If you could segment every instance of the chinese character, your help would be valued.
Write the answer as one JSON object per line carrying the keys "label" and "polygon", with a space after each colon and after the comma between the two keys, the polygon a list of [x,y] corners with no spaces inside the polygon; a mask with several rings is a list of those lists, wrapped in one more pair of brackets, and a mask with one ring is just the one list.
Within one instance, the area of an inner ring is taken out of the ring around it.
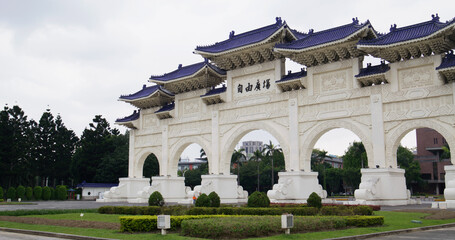
{"label": "chinese character", "polygon": [[248,82],[248,86],[244,89],[248,92],[252,91],[253,87],[253,85],[249,83]]}
{"label": "chinese character", "polygon": [[254,89],[255,91],[259,91],[261,86],[259,85],[261,85],[259,80],[258,78],[256,85]]}
{"label": "chinese character", "polygon": [[239,84],[237,89],[238,91],[238,93],[243,93],[243,85],[241,84]]}
{"label": "chinese character", "polygon": [[267,79],[263,81],[263,88],[269,89],[270,87],[270,79]]}

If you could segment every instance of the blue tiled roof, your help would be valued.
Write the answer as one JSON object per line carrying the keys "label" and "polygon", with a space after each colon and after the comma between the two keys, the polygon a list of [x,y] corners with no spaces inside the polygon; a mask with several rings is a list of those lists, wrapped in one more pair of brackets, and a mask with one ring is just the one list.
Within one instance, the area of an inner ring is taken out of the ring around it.
{"label": "blue tiled roof", "polygon": [[88,183],[84,181],[82,183],[77,185],[78,188],[87,187],[91,187],[106,188],[115,187],[119,185],[116,183]]}
{"label": "blue tiled roof", "polygon": [[435,69],[437,70],[447,68],[454,67],[455,65],[455,56],[453,51],[449,51],[442,60],[441,64]]}
{"label": "blue tiled roof", "polygon": [[210,90],[210,91],[205,94],[200,96],[201,97],[203,97],[213,95],[219,94],[225,92],[226,92],[226,86],[223,86],[219,88],[214,88]]}
{"label": "blue tiled roof", "polygon": [[367,68],[361,68],[359,74],[355,75],[355,77],[362,77],[370,75],[378,74],[388,72],[386,71],[390,70],[390,66],[388,65],[383,62],[379,65],[371,66],[371,64],[369,64],[368,63]]}
{"label": "blue tiled roof", "polygon": [[299,78],[306,77],[307,75],[307,70],[306,72],[303,68],[302,71],[291,73],[291,71],[288,72],[288,74],[283,76],[280,80],[276,81],[278,83],[287,81]]}
{"label": "blue tiled roof", "polygon": [[175,102],[173,102],[171,103],[166,105],[159,109],[160,110],[155,111],[155,113],[165,112],[173,110],[175,107]]}
{"label": "blue tiled roof", "polygon": [[[233,30],[228,39],[224,41],[208,46],[197,46],[196,51],[204,52],[209,53],[218,53],[237,48],[245,46],[263,41],[268,38],[274,34],[283,27],[287,28],[287,24],[280,19],[282,18],[276,18],[276,23],[271,25],[270,25],[250,31],[236,35],[235,35]],[[290,31],[298,38],[305,34],[303,34],[298,32],[294,30]]]}
{"label": "blue tiled roof", "polygon": [[171,96],[174,96],[174,94],[170,92],[158,85],[154,85],[149,87],[146,87],[146,85],[143,85],[143,89],[133,94],[127,95],[123,95],[119,98],[125,100],[133,100],[142,98],[147,97],[158,91],[161,91]]}
{"label": "blue tiled roof", "polygon": [[198,63],[186,66],[179,65],[178,69],[172,72],[164,74],[165,75],[155,76],[151,75],[150,79],[153,80],[165,82],[168,81],[181,78],[183,77],[190,76],[196,73],[200,70],[206,67],[210,68],[216,72],[221,75],[225,75],[226,73],[227,72],[209,63],[207,59],[205,61]]}
{"label": "blue tiled roof", "polygon": [[370,22],[368,21],[362,24],[359,24],[357,19],[353,19],[352,23],[334,28],[333,28],[318,32],[315,32],[311,29],[308,34],[307,34],[300,39],[289,43],[279,44],[276,45],[275,48],[282,49],[294,49],[299,50],[316,46],[332,42],[343,39],[355,33],[366,26],[371,26]]}
{"label": "blue tiled roof", "polygon": [[140,110],[138,111],[135,110],[131,115],[126,117],[117,119],[116,122],[120,123],[121,122],[128,122],[133,121],[138,119],[140,115]]}
{"label": "blue tiled roof", "polygon": [[438,15],[432,15],[433,19],[429,21],[416,24],[400,28],[397,28],[395,23],[390,29],[390,32],[386,34],[375,39],[365,40],[359,41],[358,45],[375,46],[388,45],[420,38],[426,37],[440,30],[445,28],[450,25],[454,24],[454,20],[444,23],[440,22]]}

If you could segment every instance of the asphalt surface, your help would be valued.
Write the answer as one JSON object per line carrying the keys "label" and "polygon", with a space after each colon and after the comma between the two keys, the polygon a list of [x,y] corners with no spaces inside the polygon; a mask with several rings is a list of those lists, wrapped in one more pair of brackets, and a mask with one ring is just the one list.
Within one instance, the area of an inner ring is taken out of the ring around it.
{"label": "asphalt surface", "polygon": [[435,239],[442,240],[454,240],[455,238],[455,227],[450,227],[452,228],[446,228],[430,230],[415,232],[399,234],[381,237],[371,238],[369,239],[377,240],[381,240],[402,239],[425,240],[437,240]]}
{"label": "asphalt surface", "polygon": [[5,240],[59,240],[64,238],[47,237],[34,235],[16,233],[10,232],[0,231],[0,239]]}

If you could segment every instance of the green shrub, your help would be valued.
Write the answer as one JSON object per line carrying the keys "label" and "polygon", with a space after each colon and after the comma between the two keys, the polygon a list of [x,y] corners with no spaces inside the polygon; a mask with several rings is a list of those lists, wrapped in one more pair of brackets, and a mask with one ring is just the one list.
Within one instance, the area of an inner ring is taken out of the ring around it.
{"label": "green shrub", "polygon": [[15,200],[16,198],[16,189],[14,187],[10,187],[9,189],[8,187],[7,195],[7,199]]}
{"label": "green shrub", "polygon": [[383,225],[384,223],[384,216],[347,216],[349,217],[345,217],[346,221],[346,225],[349,226],[363,227],[372,226]]}
{"label": "green shrub", "polygon": [[[157,231],[157,216],[127,216],[125,217],[120,217],[120,232],[146,232]],[[207,216],[201,215],[199,216],[171,216],[170,221],[171,219],[171,230],[175,230],[181,227],[182,221],[192,219],[213,218],[221,218],[226,216],[215,215]]]}
{"label": "green shrub", "polygon": [[[228,217],[215,219],[190,219],[183,221],[181,226],[183,235],[201,238],[223,238],[232,239],[249,238],[273,235],[284,233],[281,227],[281,216],[245,216],[243,217]],[[346,227],[346,220],[341,217],[294,217],[294,225],[293,232],[301,232],[318,231],[339,229]]]}
{"label": "green shrub", "polygon": [[17,198],[21,198],[21,200],[25,200],[25,187],[21,185],[19,185],[16,190],[16,196]]}
{"label": "green shrub", "polygon": [[46,201],[49,200],[50,200],[51,195],[51,191],[49,187],[48,186],[44,186],[46,187],[43,187],[42,192],[42,199]]}
{"label": "green shrub", "polygon": [[210,200],[210,207],[220,207],[220,198],[216,192],[211,192],[208,196],[208,197]]}
{"label": "green shrub", "polygon": [[210,201],[209,197],[205,194],[204,193],[200,195],[197,199],[195,205],[197,207],[210,207]]}
{"label": "green shrub", "polygon": [[60,186],[57,186],[56,190],[56,194],[57,200],[66,200],[67,198],[67,190],[66,186],[62,185],[58,185]]}
{"label": "green shrub", "polygon": [[39,186],[35,186],[33,190],[34,198],[36,200],[41,200],[42,198],[42,188]]}
{"label": "green shrub", "polygon": [[266,194],[261,192],[255,191],[248,197],[248,201],[247,206],[250,207],[269,207],[270,205],[270,201],[267,195]]}
{"label": "green shrub", "polygon": [[4,188],[0,187],[0,199],[3,199],[3,189]]}
{"label": "green shrub", "polygon": [[353,209],[354,215],[373,215],[373,208],[370,206],[365,206],[361,205],[359,206],[355,206]]}
{"label": "green shrub", "polygon": [[164,201],[163,197],[160,192],[156,191],[149,196],[149,198],[148,202],[149,206],[163,206],[165,202]]}
{"label": "green shrub", "polygon": [[31,187],[27,187],[25,190],[25,193],[27,200],[31,201],[33,198],[33,189]]}
{"label": "green shrub", "polygon": [[55,188],[51,187],[50,186],[51,195],[50,199],[53,200],[57,200],[56,195],[56,193]]}
{"label": "green shrub", "polygon": [[317,193],[313,192],[313,194],[312,192],[307,200],[307,204],[309,207],[313,207],[320,208],[322,207],[322,200],[321,198]]}

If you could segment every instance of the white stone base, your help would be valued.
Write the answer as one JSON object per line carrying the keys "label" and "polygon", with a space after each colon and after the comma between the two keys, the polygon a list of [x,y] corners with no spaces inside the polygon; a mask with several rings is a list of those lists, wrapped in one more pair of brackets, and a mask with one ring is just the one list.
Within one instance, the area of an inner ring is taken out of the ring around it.
{"label": "white stone base", "polygon": [[108,191],[104,192],[104,198],[95,200],[98,202],[126,202],[135,199],[139,198],[138,192],[145,187],[149,186],[149,178],[119,178],[119,184],[117,187],[113,187]]}
{"label": "white stone base", "polygon": [[275,203],[305,203],[309,196],[312,192],[316,192],[322,199],[326,198],[327,194],[326,192],[319,183],[317,178],[318,174],[317,172],[310,172],[297,171],[293,172],[278,172],[279,179],[278,184],[273,185],[273,190],[269,190],[267,194],[271,201]]}
{"label": "white stone base", "polygon": [[147,203],[150,195],[156,191],[160,192],[164,199],[165,203],[177,203],[185,199],[189,198],[188,194],[191,190],[190,188],[185,186],[184,177],[158,176],[160,177],[152,177],[152,185],[144,187],[141,191],[138,192],[138,196],[135,200],[130,200],[127,202]]}
{"label": "white stone base", "polygon": [[359,204],[378,205],[387,205],[391,206],[398,205],[407,205],[410,198],[410,194],[406,187],[405,178],[404,176],[405,170],[401,169],[383,168],[378,168],[376,169],[361,169],[361,183],[358,190],[357,188],[354,193],[356,200]]}
{"label": "white stone base", "polygon": [[221,203],[235,204],[236,203],[247,203],[248,194],[246,190],[245,192],[242,187],[237,185],[237,175],[201,175],[202,180],[201,185],[195,186],[194,191],[189,193],[189,195],[196,194],[194,195],[198,196],[203,193],[207,195],[214,191],[219,195]]}
{"label": "white stone base", "polygon": [[451,209],[455,209],[455,166],[453,165],[447,165],[444,167],[445,173],[445,182],[446,186],[444,192],[444,197],[446,201],[447,205],[447,208]]}

